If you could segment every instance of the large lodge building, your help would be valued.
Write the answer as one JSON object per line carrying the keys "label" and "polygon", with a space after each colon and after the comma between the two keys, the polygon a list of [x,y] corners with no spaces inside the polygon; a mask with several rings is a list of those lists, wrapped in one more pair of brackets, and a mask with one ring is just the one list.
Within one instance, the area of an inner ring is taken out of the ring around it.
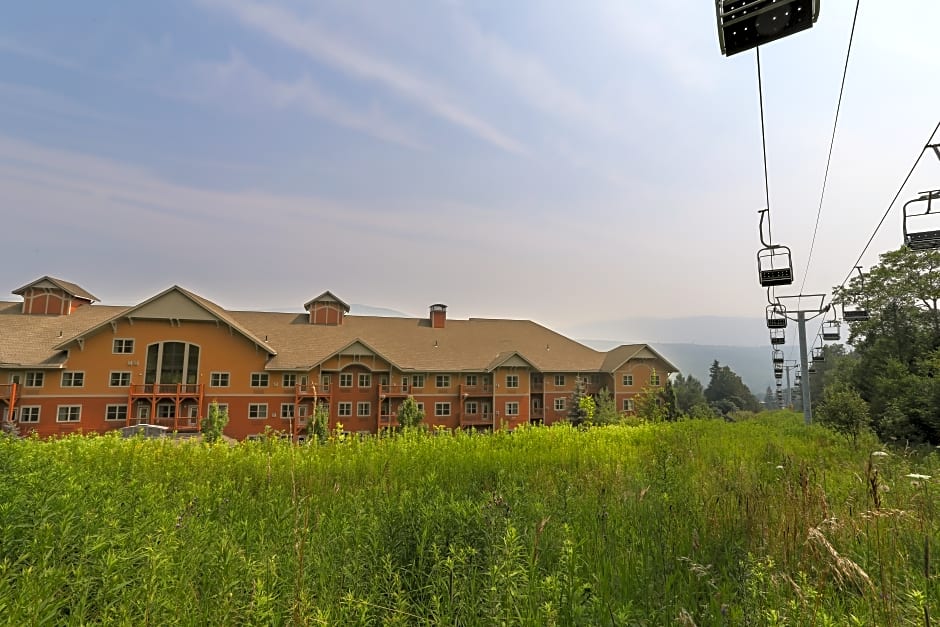
{"label": "large lodge building", "polygon": [[179,432],[196,432],[212,401],[227,408],[230,418],[225,434],[240,440],[263,433],[266,428],[301,435],[318,402],[328,407],[331,429],[339,422],[347,432],[373,433],[397,424],[396,411],[403,400],[412,395],[426,413],[425,424],[454,428],[514,428],[524,423],[553,423],[568,417],[572,395],[578,382],[589,395],[607,387],[624,413],[633,411],[633,397],[647,387],[661,385],[676,368],[647,345],[624,345],[607,352],[599,352],[528,320],[477,319],[447,320],[445,304],[431,305],[428,319],[349,315],[349,306],[328,291],[304,304],[304,313],[230,311],[176,285],[134,306],[106,306],[78,285],[46,276],[13,291],[22,301],[0,303],[0,415],[17,423],[20,432],[49,436],[78,432],[101,432],[141,423],[162,425]]}

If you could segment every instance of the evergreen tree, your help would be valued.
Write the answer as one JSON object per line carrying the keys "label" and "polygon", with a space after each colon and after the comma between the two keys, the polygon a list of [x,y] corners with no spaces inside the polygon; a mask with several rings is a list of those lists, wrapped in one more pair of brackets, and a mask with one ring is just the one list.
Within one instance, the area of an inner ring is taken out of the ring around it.
{"label": "evergreen tree", "polygon": [[709,383],[703,394],[710,404],[724,414],[739,410],[760,411],[760,405],[756,398],[742,381],[740,377],[727,366],[722,366],[716,359],[709,370],[710,376]]}
{"label": "evergreen tree", "polygon": [[413,396],[409,396],[400,405],[397,413],[399,424],[404,428],[409,428],[416,427],[421,424],[425,417],[424,411],[419,409],[418,405]]}
{"label": "evergreen tree", "polygon": [[702,383],[690,374],[684,377],[681,373],[675,377],[673,387],[675,393],[678,410],[683,413],[689,414],[694,406],[705,404],[706,400]]}
{"label": "evergreen tree", "polygon": [[221,409],[215,400],[210,404],[208,415],[202,419],[201,429],[204,441],[211,444],[221,440],[225,427],[229,421],[229,417],[227,409]]}

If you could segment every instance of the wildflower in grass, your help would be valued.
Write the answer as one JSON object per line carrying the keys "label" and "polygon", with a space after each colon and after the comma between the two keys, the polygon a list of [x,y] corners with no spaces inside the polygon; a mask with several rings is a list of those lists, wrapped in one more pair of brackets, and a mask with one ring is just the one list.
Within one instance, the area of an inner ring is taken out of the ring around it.
{"label": "wildflower in grass", "polygon": [[871,453],[872,458],[873,457],[887,457],[888,453],[884,451],[875,451]]}
{"label": "wildflower in grass", "polygon": [[919,474],[915,473],[911,473],[904,476],[911,479],[925,481],[930,479],[932,477],[929,475]]}

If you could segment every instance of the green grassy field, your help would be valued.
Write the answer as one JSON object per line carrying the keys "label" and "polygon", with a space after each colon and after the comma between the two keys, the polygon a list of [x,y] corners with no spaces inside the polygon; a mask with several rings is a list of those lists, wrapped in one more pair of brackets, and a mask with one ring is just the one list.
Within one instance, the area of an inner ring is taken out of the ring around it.
{"label": "green grassy field", "polygon": [[906,475],[934,475],[940,468],[936,453],[869,455],[880,447],[873,439],[854,445],[821,428],[805,428],[796,414],[778,413],[739,423],[708,421],[590,429],[540,428],[488,435],[421,435],[294,447],[274,440],[233,446],[95,437],[0,442],[0,620],[12,624],[166,624],[743,625],[908,625],[940,620],[936,570],[929,550],[939,547],[936,481]]}

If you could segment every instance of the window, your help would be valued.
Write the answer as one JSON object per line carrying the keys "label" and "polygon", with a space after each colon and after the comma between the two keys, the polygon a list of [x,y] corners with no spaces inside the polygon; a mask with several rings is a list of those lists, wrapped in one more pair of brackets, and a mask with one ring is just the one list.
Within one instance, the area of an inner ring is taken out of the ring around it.
{"label": "window", "polygon": [[24,423],[38,423],[40,415],[40,406],[24,406],[20,408],[19,417],[19,422]]}
{"label": "window", "polygon": [[506,384],[507,388],[519,388],[519,375],[506,375]]}
{"label": "window", "polygon": [[367,417],[371,416],[371,402],[363,402],[361,401],[357,403],[357,416],[362,417]]}
{"label": "window", "polygon": [[519,415],[519,402],[507,402],[505,406],[506,414],[508,416],[515,416]]}
{"label": "window", "polygon": [[443,417],[450,416],[451,410],[451,403],[447,402],[436,402],[435,405],[435,416]]}
{"label": "window", "polygon": [[248,407],[248,418],[253,419],[262,419],[267,418],[268,412],[268,407],[267,403],[250,403]]}
{"label": "window", "polygon": [[157,404],[157,418],[162,418],[166,419],[175,417],[175,405],[168,403]]}
{"label": "window", "polygon": [[465,413],[469,415],[474,415],[478,413],[478,406],[477,402],[473,401],[465,402]]}
{"label": "window", "polygon": [[352,402],[341,402],[337,404],[338,416],[343,417],[347,417],[352,416]]}
{"label": "window", "polygon": [[420,412],[423,414],[425,407],[423,402],[417,402],[416,404],[419,412]]}
{"label": "window", "polygon": [[106,421],[126,421],[127,417],[127,406],[123,404],[110,404],[106,406],[106,415],[105,417]]}
{"label": "window", "polygon": [[109,387],[126,387],[130,385],[131,381],[131,373],[122,371],[110,372]]}
{"label": "window", "polygon": [[450,375],[436,375],[436,379],[435,383],[437,388],[446,388],[450,387]]}
{"label": "window", "polygon": [[251,373],[250,380],[250,386],[254,388],[268,387],[269,383],[269,374],[256,372],[257,373]]}
{"label": "window", "polygon": [[566,382],[565,379],[565,375],[561,374],[556,374],[554,377],[554,385],[557,387],[564,387]]}
{"label": "window", "polygon": [[68,422],[80,422],[82,405],[63,405],[57,407],[57,422],[63,423]]}
{"label": "window", "polygon": [[634,403],[633,399],[623,399],[623,411],[630,412],[634,411]]}
{"label": "window", "polygon": [[61,387],[83,387],[84,379],[84,372],[63,372],[62,377],[62,382]]}
{"label": "window", "polygon": [[198,346],[182,342],[164,342],[148,345],[147,350],[144,384],[198,384],[198,367],[200,350]]}
{"label": "window", "polygon": [[[216,403],[218,410],[220,414],[224,413],[227,414],[228,412],[229,407],[227,403]],[[210,402],[210,406],[211,408],[211,404]]]}
{"label": "window", "polygon": [[466,375],[466,380],[465,378],[466,385],[470,386],[474,386],[478,385],[478,379],[477,375]]}
{"label": "window", "polygon": [[654,372],[650,374],[650,384],[654,386],[656,386],[660,385],[660,376],[658,373]]}
{"label": "window", "polygon": [[297,409],[297,416],[302,418],[307,416],[307,412],[308,410],[307,405],[300,405]]}
{"label": "window", "polygon": [[329,374],[321,374],[320,381],[322,386],[328,388],[331,382],[331,375]]}
{"label": "window", "polygon": [[134,351],[134,339],[114,339],[112,352],[115,354],[132,354]]}
{"label": "window", "polygon": [[280,417],[283,419],[288,419],[293,418],[295,414],[294,407],[294,403],[282,403],[280,407]]}
{"label": "window", "polygon": [[229,387],[230,383],[230,373],[226,372],[210,372],[210,387]]}
{"label": "window", "polygon": [[32,372],[27,372],[25,376],[25,387],[42,387],[44,382],[44,373],[40,371],[34,371]]}
{"label": "window", "polygon": [[425,384],[425,375],[412,375],[412,388],[423,388]]}
{"label": "window", "polygon": [[622,377],[622,385],[625,386],[630,387],[628,386],[633,386],[633,375],[631,374],[624,374]]}
{"label": "window", "polygon": [[372,378],[371,374],[365,373],[360,373],[358,377],[358,388],[370,388],[372,385]]}
{"label": "window", "polygon": [[286,373],[282,375],[282,387],[289,388],[295,387],[297,380],[296,374],[292,373]]}
{"label": "window", "polygon": [[564,411],[566,407],[566,400],[564,397],[554,398],[554,411]]}
{"label": "window", "polygon": [[353,383],[353,375],[350,373],[341,373],[339,376],[339,386],[342,388],[351,388]]}

